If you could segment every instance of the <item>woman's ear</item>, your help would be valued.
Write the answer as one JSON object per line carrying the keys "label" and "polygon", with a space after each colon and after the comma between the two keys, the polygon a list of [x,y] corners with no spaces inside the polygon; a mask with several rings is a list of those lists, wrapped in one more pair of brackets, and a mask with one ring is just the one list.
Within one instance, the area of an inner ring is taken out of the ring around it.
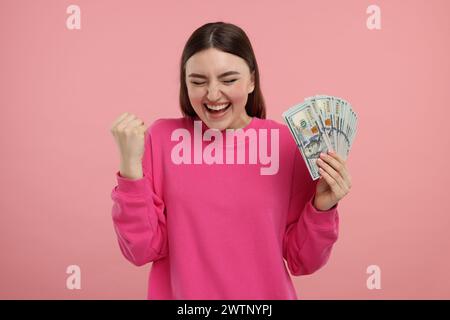
{"label": "woman's ear", "polygon": [[251,74],[250,85],[249,83],[248,90],[248,94],[252,93],[255,87],[255,72],[254,70]]}

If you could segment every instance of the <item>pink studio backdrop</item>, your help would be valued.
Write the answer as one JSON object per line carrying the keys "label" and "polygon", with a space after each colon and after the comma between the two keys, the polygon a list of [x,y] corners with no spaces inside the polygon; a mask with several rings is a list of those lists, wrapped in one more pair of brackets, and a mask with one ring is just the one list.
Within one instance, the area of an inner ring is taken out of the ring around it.
{"label": "pink studio backdrop", "polygon": [[[115,118],[124,111],[135,113],[149,123],[158,118],[181,116],[178,106],[178,67],[183,46],[192,32],[204,23],[218,21],[235,23],[244,29],[252,42],[260,69],[263,93],[267,102],[268,118],[282,122],[281,112],[308,96],[323,93],[342,97],[350,101],[359,118],[359,129],[347,164],[353,179],[353,189],[340,203],[341,226],[339,239],[326,266],[312,275],[293,278],[301,299],[450,299],[450,205],[448,199],[448,186],[450,94],[449,86],[450,66],[450,1],[372,1],[356,0],[334,1],[104,1],[34,1],[0,0],[0,102],[2,119],[0,129],[1,148],[0,255],[0,299],[146,299],[147,274],[152,264],[137,268],[122,258],[112,226],[110,192],[116,183],[115,174],[119,165],[118,151],[109,129]],[[66,289],[66,267],[77,264],[81,269],[81,290]],[[67,6],[77,4],[81,10],[81,30],[69,30],[66,26]],[[381,30],[369,30],[366,25],[368,5],[377,4],[381,10]],[[366,268],[375,264],[381,269],[381,289],[368,290]]]}

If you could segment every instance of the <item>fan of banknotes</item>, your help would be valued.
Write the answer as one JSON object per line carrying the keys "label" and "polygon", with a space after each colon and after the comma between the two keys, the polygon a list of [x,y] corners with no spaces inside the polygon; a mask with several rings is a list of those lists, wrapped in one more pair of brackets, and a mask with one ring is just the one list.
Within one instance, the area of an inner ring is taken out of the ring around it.
{"label": "fan of banknotes", "polygon": [[342,98],[325,95],[318,95],[306,98],[304,102],[294,105],[282,114],[284,120],[288,126],[305,161],[313,181],[321,177],[320,176],[316,162],[319,157],[321,152],[325,153],[329,150],[334,150],[342,159],[346,160],[355,137],[357,126],[357,116],[348,102]]}

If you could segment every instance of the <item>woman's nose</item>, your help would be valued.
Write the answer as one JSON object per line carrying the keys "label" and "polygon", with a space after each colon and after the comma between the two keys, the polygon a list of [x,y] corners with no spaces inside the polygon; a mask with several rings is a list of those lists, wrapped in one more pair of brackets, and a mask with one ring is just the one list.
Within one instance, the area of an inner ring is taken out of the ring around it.
{"label": "woman's nose", "polygon": [[208,87],[207,99],[212,102],[215,101],[219,100],[221,95],[219,87],[216,85],[210,85],[212,86]]}

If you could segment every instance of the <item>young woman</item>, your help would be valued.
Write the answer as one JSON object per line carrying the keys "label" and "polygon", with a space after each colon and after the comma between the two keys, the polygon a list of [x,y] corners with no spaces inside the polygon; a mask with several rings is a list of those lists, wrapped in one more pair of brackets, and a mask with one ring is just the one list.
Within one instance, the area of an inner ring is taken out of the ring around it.
{"label": "young woman", "polygon": [[[335,153],[324,154],[318,164],[322,168],[320,179],[313,181],[286,125],[266,119],[265,105],[260,86],[258,67],[250,41],[242,29],[232,24],[218,22],[206,24],[196,30],[187,41],[182,55],[180,69],[180,104],[183,117],[172,119],[157,119],[150,127],[132,113],[124,113],[113,122],[111,130],[120,151],[120,170],[116,172],[117,184],[111,194],[113,201],[112,217],[120,248],[126,259],[138,267],[153,261],[148,284],[148,299],[298,299],[288,271],[295,276],[310,274],[324,266],[338,237],[339,218],[337,209],[338,201],[348,193],[351,183],[345,162]],[[270,153],[271,170],[267,170],[269,159]]]}

